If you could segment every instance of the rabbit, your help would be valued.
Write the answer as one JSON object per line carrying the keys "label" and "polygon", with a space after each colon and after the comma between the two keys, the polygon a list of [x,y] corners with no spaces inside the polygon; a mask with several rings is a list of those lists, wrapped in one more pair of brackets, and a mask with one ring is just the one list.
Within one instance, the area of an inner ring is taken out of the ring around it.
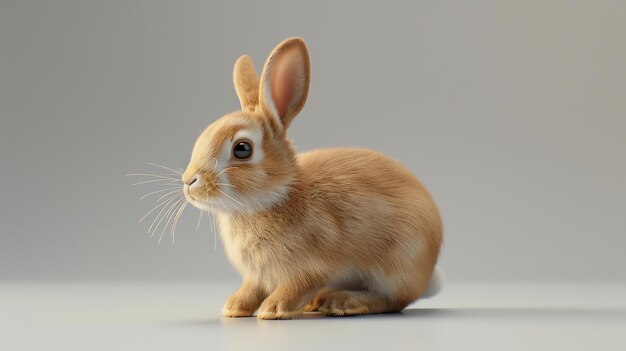
{"label": "rabbit", "polygon": [[328,148],[297,154],[287,132],[291,123],[304,106],[308,93],[310,77],[310,62],[306,45],[301,38],[289,38],[278,44],[269,55],[259,79],[250,56],[243,55],[235,62],[233,80],[242,110],[225,115],[208,126],[194,144],[189,164],[182,175],[183,191],[188,202],[198,208],[215,213],[226,256],[243,277],[242,285],[225,303],[222,314],[227,317],[248,317],[256,315],[259,319],[291,319],[305,312],[317,311],[330,316],[348,316],[402,311],[411,302],[434,291],[438,275],[434,272],[443,237],[439,211],[430,194],[403,164],[380,153],[360,148]]}

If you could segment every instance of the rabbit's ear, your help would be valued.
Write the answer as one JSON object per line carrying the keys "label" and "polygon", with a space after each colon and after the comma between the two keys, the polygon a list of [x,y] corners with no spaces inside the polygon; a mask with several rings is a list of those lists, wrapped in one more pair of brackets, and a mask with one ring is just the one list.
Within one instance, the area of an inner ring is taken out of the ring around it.
{"label": "rabbit's ear", "polygon": [[268,114],[279,119],[284,127],[286,129],[297,114],[303,107],[307,98],[310,78],[310,63],[307,49],[303,40],[299,38],[289,38],[279,44],[268,57],[262,73],[259,91],[260,107]]}
{"label": "rabbit's ear", "polygon": [[258,105],[259,101],[259,78],[254,67],[253,61],[250,56],[242,55],[235,63],[233,71],[233,80],[236,92],[241,104],[242,111],[254,111]]}

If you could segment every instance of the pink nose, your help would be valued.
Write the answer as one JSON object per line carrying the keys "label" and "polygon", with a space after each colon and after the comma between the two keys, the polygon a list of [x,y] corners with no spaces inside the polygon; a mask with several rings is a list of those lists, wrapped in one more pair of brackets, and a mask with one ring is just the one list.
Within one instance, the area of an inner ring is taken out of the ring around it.
{"label": "pink nose", "polygon": [[198,179],[198,176],[194,176],[187,184],[189,186],[193,185]]}

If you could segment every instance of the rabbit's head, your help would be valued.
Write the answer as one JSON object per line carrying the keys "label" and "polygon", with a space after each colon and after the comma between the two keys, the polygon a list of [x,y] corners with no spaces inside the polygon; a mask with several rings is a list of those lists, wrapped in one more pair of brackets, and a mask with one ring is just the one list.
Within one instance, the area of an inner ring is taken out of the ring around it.
{"label": "rabbit's head", "polygon": [[264,210],[283,199],[297,178],[297,171],[294,149],[286,136],[286,130],[293,119],[302,108],[307,98],[310,74],[308,53],[304,42],[298,38],[290,38],[280,43],[271,53],[265,63],[259,80],[250,56],[242,56],[236,61],[233,74],[235,89],[241,104],[241,110],[225,115],[207,127],[198,138],[194,146],[191,159],[183,175],[184,191],[187,200],[197,207],[206,210],[216,209],[223,212],[238,211],[246,212]]}

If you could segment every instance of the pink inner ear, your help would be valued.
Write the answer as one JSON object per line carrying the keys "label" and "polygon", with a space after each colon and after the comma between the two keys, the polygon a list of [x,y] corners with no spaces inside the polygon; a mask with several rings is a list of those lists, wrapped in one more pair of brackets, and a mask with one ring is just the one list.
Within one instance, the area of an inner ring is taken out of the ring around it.
{"label": "pink inner ear", "polygon": [[294,72],[293,65],[290,61],[288,55],[284,55],[281,59],[277,60],[276,65],[271,74],[272,97],[278,114],[281,119],[285,117],[288,111],[289,105],[292,98],[295,81],[294,80],[295,77]]}

